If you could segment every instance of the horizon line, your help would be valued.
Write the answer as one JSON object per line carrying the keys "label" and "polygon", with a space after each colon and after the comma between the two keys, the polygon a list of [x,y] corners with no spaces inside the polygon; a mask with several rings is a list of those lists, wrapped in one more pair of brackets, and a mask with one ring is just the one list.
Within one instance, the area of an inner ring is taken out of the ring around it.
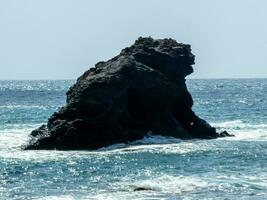
{"label": "horizon line", "polygon": [[[193,77],[194,78],[189,77],[184,79],[191,80],[219,80],[236,79],[244,79],[242,80],[247,79],[267,79],[267,77],[258,77],[254,78],[250,77],[237,77],[239,78],[235,77],[213,77],[215,78],[201,77],[197,78]],[[0,79],[0,81],[64,81],[77,80],[78,78],[69,79],[57,78],[59,79],[50,78],[52,79],[42,78],[40,79]]]}

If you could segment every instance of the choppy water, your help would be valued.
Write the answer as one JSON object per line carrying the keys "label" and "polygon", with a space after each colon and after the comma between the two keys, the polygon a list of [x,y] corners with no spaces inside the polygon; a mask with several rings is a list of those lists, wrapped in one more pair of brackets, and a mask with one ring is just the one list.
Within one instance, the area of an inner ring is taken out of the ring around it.
{"label": "choppy water", "polygon": [[[219,129],[226,129],[237,137],[212,140],[195,140],[183,141],[176,139],[157,136],[144,138],[129,145],[119,144],[96,151],[21,151],[19,147],[27,142],[30,131],[46,121],[53,111],[65,103],[65,91],[74,81],[0,81],[0,199],[6,200],[15,199],[62,199],[66,200],[81,199],[202,199],[267,199],[267,79],[244,79],[240,80],[187,80],[188,87],[195,101],[194,110],[202,117],[206,119]],[[148,190],[134,191],[138,188],[145,188]]]}

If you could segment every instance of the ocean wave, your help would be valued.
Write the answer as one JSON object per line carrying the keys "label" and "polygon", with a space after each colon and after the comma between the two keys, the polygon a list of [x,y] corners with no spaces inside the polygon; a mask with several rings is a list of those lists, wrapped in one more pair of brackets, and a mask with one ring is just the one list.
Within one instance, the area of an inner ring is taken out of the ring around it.
{"label": "ocean wave", "polygon": [[119,143],[111,145],[107,147],[100,148],[98,151],[107,151],[130,147],[127,149],[131,148],[132,151],[140,149],[142,149],[144,146],[149,145],[152,147],[153,147],[152,145],[156,146],[162,144],[174,144],[178,143],[182,141],[181,139],[167,136],[156,135],[152,135],[150,134],[146,136],[143,139],[137,140],[127,144],[123,143]]}
{"label": "ocean wave", "polygon": [[234,137],[230,137],[222,138],[220,139],[231,140],[267,140],[267,124],[262,123],[258,124],[246,123],[244,121],[240,120],[231,120],[233,121],[228,121],[222,122],[212,123],[212,126],[216,127],[219,130],[226,130],[230,133],[234,135]]}
{"label": "ocean wave", "polygon": [[188,193],[193,192],[195,193],[211,186],[209,183],[196,177],[190,176],[178,176],[162,175],[158,177],[152,177],[148,179],[140,180],[135,180],[131,177],[127,177],[123,179],[118,183],[111,184],[109,191],[96,192],[89,197],[85,198],[86,199],[97,200],[108,199],[112,200],[117,199],[164,199],[172,197],[175,199],[181,199],[182,193]]}
{"label": "ocean wave", "polygon": [[229,137],[221,138],[219,139],[228,140],[236,140],[253,141],[267,141],[267,130],[265,129],[256,129],[254,130],[233,130],[229,131],[230,133],[234,135],[234,137]]}
{"label": "ocean wave", "polygon": [[[250,197],[244,199],[265,199],[266,195],[266,185],[264,181],[260,183],[256,180],[258,180],[255,176],[237,175],[226,175],[214,173],[209,176],[190,175],[170,175],[162,173],[158,176],[151,174],[149,178],[144,177],[143,179],[136,180],[136,177],[127,176],[120,179],[120,181],[112,182],[102,189],[96,188],[90,191],[77,195],[70,194],[68,195],[49,196],[36,198],[36,200],[76,200],[80,199],[89,200],[100,200],[104,199],[108,200],[125,199],[131,199],[135,200],[146,199],[173,199],[177,200],[182,199],[234,199],[245,195]],[[255,194],[255,190],[259,192]],[[217,198],[219,194],[220,198]]]}
{"label": "ocean wave", "polygon": [[29,139],[29,133],[35,128],[39,126],[40,125],[33,124],[25,125],[15,124],[11,126],[13,127],[0,130],[0,150],[14,149],[18,149],[19,148],[23,145],[27,143]]}
{"label": "ocean wave", "polygon": [[[157,135],[149,135],[140,140],[135,141],[127,144],[122,143],[118,144],[114,144],[94,151],[70,151],[66,152],[62,151],[38,151],[38,154],[43,156],[36,156],[36,151],[22,151],[21,148],[30,140],[29,133],[41,124],[15,125],[11,128],[9,128],[0,130],[0,150],[1,154],[0,157],[5,158],[15,158],[25,160],[30,160],[39,162],[43,162],[43,160],[51,160],[64,159],[69,156],[80,157],[93,155],[98,155],[107,156],[111,154],[125,154],[139,152],[161,153],[182,155],[182,154],[206,152],[213,150],[216,150],[216,141],[226,140],[231,141],[241,140],[246,141],[267,141],[267,130],[265,124],[247,124],[240,120],[214,123],[212,125],[220,129],[229,131],[235,137],[230,137],[220,138],[216,140],[183,140],[176,138]],[[236,129],[236,127],[242,127],[242,129]]]}
{"label": "ocean wave", "polygon": [[38,198],[33,199],[35,200],[75,200],[79,199],[79,198],[72,195],[60,195],[58,196],[49,196]]}
{"label": "ocean wave", "polygon": [[205,181],[195,177],[191,176],[178,176],[162,175],[162,176],[145,180],[141,180],[131,183],[129,186],[134,190],[137,188],[146,188],[154,191],[158,191],[166,193],[173,193],[174,191],[179,194],[179,193],[191,191],[207,187],[209,187],[209,184]]}
{"label": "ocean wave", "polygon": [[245,123],[244,121],[240,120],[234,120],[230,121],[220,122],[211,123],[211,125],[217,128],[234,129],[267,129],[267,124],[261,123],[262,124],[257,124]]}
{"label": "ocean wave", "polygon": [[43,110],[47,109],[47,107],[42,105],[0,105],[0,109],[43,109]]}

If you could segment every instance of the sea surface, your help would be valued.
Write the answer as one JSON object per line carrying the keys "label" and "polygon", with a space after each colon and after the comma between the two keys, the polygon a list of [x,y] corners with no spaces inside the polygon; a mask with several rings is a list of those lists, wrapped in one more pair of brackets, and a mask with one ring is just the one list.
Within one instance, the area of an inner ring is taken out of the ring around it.
{"label": "sea surface", "polygon": [[91,199],[106,200],[115,199],[128,200],[143,199],[147,200],[162,199],[178,200],[183,199],[239,199],[258,200],[267,199],[267,79],[233,79],[199,80],[187,80],[188,88],[194,99],[193,110],[201,117],[205,119],[220,130],[226,130],[236,136],[211,140],[190,140],[184,141],[170,137],[150,136],[130,144],[118,144],[95,151],[21,151],[21,146],[25,145],[29,139],[29,133],[40,125],[46,122],[48,117],[61,106],[65,104],[65,93],[75,80],[57,81],[0,81],[0,200],[21,200],[35,199],[42,200],[70,200]]}

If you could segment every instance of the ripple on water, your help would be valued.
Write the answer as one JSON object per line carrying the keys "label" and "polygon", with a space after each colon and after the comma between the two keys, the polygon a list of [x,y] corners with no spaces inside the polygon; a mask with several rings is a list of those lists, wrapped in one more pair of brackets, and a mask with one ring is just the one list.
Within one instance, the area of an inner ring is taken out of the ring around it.
{"label": "ripple on water", "polygon": [[172,137],[150,136],[129,144],[117,144],[95,151],[22,151],[20,147],[28,142],[28,134],[46,120],[56,108],[64,104],[66,91],[72,82],[41,81],[29,82],[0,82],[0,200],[31,199],[102,199],[226,199],[267,199],[267,165],[266,86],[266,79],[264,80],[188,80],[188,87],[195,100],[194,110],[202,117],[213,124],[219,130],[227,130],[236,137],[223,138],[212,140],[191,140],[183,141]]}

